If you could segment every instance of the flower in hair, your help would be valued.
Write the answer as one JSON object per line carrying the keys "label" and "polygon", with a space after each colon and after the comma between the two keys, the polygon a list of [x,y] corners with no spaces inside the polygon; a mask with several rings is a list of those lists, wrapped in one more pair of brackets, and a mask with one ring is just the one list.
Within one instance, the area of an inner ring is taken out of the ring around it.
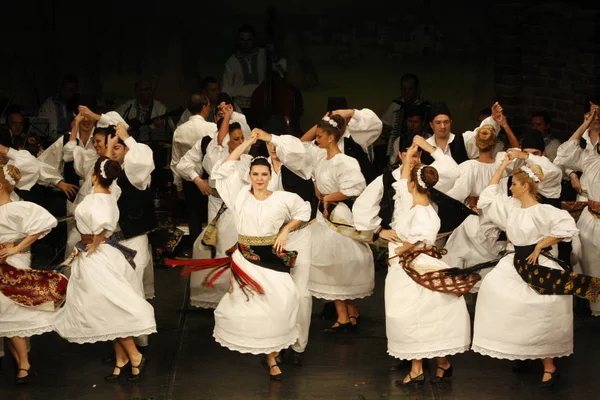
{"label": "flower in hair", "polygon": [[105,159],[100,165],[100,174],[102,178],[107,179],[108,179],[106,174],[105,167],[106,162],[107,164],[108,159]]}
{"label": "flower in hair", "polygon": [[327,116],[326,116],[322,119],[327,122],[332,126],[336,128],[338,127],[338,123],[334,120],[331,118]]}
{"label": "flower in hair", "polygon": [[540,180],[535,174],[527,165],[521,167],[521,171],[525,172],[533,181],[537,183],[541,181]]}
{"label": "flower in hair", "polygon": [[16,181],[15,180],[12,176],[8,168],[8,164],[3,167],[3,171],[5,179],[11,186],[15,186],[16,185]]}
{"label": "flower in hair", "polygon": [[424,166],[421,166],[417,171],[416,175],[417,177],[417,181],[420,187],[424,188],[422,189],[427,189],[427,185],[425,183],[422,178],[422,173]]}

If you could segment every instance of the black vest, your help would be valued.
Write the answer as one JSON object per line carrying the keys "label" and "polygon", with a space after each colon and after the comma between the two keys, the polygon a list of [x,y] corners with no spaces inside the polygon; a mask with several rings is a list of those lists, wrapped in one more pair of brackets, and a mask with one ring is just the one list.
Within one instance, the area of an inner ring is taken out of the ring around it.
{"label": "black vest", "polygon": [[395,190],[392,186],[395,180],[392,174],[393,168],[392,166],[388,166],[384,172],[382,176],[383,186],[383,194],[382,198],[380,202],[380,210],[378,215],[382,220],[381,225],[382,229],[391,229],[391,226],[390,226],[394,212],[395,201],[394,200]]}
{"label": "black vest", "polygon": [[[451,155],[458,165],[465,161],[469,160],[469,158],[464,141],[463,134],[457,134],[452,142],[448,145],[451,151]],[[431,165],[434,161],[433,157],[427,152],[423,152],[421,159],[422,162],[427,165]]]}
{"label": "black vest", "polygon": [[304,200],[309,202],[311,206],[311,219],[316,218],[318,201],[315,194],[314,185],[311,179],[306,180],[293,173],[286,167],[282,164],[280,172],[283,187],[285,191],[297,194]]}
{"label": "black vest", "polygon": [[119,219],[119,225],[126,239],[141,235],[158,227],[158,225],[154,211],[150,187],[144,190],[139,190],[132,185],[123,170],[116,181],[122,192],[118,202],[118,206],[120,214]]}
{"label": "black vest", "polygon": [[344,138],[344,154],[356,159],[358,162],[362,173],[366,181],[367,185],[371,183],[377,176],[375,168],[369,159],[367,155],[360,145],[358,145],[350,136]]}
{"label": "black vest", "polygon": [[[74,161],[64,162],[63,175],[65,182],[71,184],[79,186],[80,184],[80,178],[77,174],[74,168]],[[63,136],[63,146],[69,142],[70,137],[70,133],[68,133]],[[78,146],[80,142],[79,139],[76,139]]]}
{"label": "black vest", "polygon": [[[206,154],[207,148],[210,143],[212,139],[210,136],[204,136],[201,140],[201,152],[203,156],[203,158]],[[209,173],[203,169],[202,176],[201,174],[201,179],[206,180],[209,178]]]}

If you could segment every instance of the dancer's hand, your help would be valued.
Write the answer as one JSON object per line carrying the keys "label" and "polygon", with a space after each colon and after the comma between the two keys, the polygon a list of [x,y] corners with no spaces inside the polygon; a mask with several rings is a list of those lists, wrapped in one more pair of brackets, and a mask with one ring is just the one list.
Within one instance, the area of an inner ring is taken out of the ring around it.
{"label": "dancer's hand", "polygon": [[7,247],[0,250],[0,259],[4,259],[8,257],[18,253],[18,249],[17,248],[13,246],[14,247]]}
{"label": "dancer's hand", "polygon": [[72,201],[75,197],[79,188],[77,185],[70,184],[66,182],[62,181],[57,184],[57,188],[58,188],[65,193],[68,199]]}
{"label": "dancer's hand", "polygon": [[93,242],[87,245],[86,246],[86,255],[88,256],[92,254],[98,249],[99,246],[100,245]]}
{"label": "dancer's hand", "polygon": [[573,189],[577,191],[577,193],[581,194],[583,190],[582,187],[579,177],[575,172],[572,172],[570,175],[570,182]]}
{"label": "dancer's hand", "polygon": [[401,242],[400,238],[397,235],[396,231],[392,229],[385,229],[380,231],[379,236],[380,237],[391,242]]}
{"label": "dancer's hand", "polygon": [[283,228],[280,232],[277,238],[273,247],[276,252],[280,252],[284,250],[287,242],[287,237],[288,233],[287,229]]}
{"label": "dancer's hand", "polygon": [[537,244],[534,250],[527,258],[527,263],[532,265],[537,264],[538,258],[542,250],[539,246]]}

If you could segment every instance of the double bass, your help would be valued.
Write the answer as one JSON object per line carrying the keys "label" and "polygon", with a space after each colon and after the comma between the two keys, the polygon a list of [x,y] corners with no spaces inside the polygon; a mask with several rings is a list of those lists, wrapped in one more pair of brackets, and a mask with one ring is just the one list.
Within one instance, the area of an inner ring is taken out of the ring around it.
{"label": "double bass", "polygon": [[251,108],[252,114],[260,127],[265,127],[270,117],[274,115],[285,117],[288,127],[288,132],[299,137],[304,133],[301,128],[300,123],[300,119],[303,113],[303,102],[301,92],[278,73],[273,70],[274,52],[276,37],[276,32],[275,11],[273,7],[267,10],[269,17],[267,24],[267,28],[269,43],[266,47],[266,70],[265,79],[254,91],[251,98]]}

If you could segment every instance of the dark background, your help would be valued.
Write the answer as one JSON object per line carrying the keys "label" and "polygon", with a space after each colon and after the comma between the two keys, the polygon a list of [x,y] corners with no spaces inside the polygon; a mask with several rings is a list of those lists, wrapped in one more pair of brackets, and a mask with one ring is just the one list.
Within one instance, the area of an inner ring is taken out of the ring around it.
{"label": "dark background", "polygon": [[[517,129],[528,124],[532,110],[548,109],[554,119],[553,131],[560,134],[569,133],[580,124],[586,97],[600,92],[598,14],[597,6],[585,6],[588,2],[531,2],[519,1],[479,2],[417,1],[408,2],[375,0],[355,4],[339,1],[293,0],[278,5],[279,44],[289,59],[289,80],[302,90],[305,104],[304,127],[323,114],[328,96],[346,95],[353,107],[369,107],[381,114],[399,93],[399,77],[406,72],[414,72],[421,78],[424,99],[446,101],[451,108],[455,132],[473,128],[479,110],[497,100],[502,102],[506,114]],[[59,77],[64,73],[72,72],[78,75],[82,94],[100,94],[98,100],[101,107],[109,110],[131,96],[136,76],[143,75],[154,77],[157,98],[171,109],[184,105],[187,95],[204,75],[221,76],[224,62],[232,52],[238,26],[247,22],[254,26],[259,40],[264,40],[267,1],[227,2],[202,2],[145,0],[84,2],[50,0],[3,2],[2,29],[4,33],[3,60],[0,64],[0,94],[25,106],[34,115],[40,102],[56,91]]]}

